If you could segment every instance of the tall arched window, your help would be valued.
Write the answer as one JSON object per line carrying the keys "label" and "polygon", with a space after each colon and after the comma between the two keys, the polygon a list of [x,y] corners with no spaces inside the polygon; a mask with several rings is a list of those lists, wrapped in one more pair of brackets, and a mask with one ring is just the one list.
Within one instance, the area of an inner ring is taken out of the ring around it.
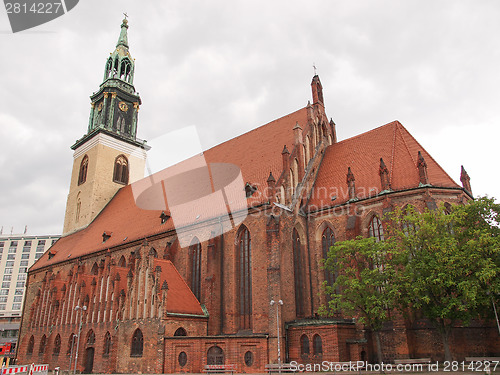
{"label": "tall arched window", "polygon": [[301,354],[302,356],[306,356],[309,355],[310,351],[309,346],[309,338],[306,336],[308,335],[303,334],[300,339]]}
{"label": "tall arched window", "polygon": [[46,335],[43,335],[40,342],[39,351],[38,353],[41,355],[44,354],[46,346],[47,346],[47,340]]}
{"label": "tall arched window", "polygon": [[[324,259],[327,259],[330,247],[334,245],[335,241],[334,233],[330,227],[328,227],[323,231],[322,236],[322,254]],[[335,275],[330,270],[324,269],[324,277],[327,282],[327,285],[330,286],[335,282]]]}
{"label": "tall arched window", "polygon": [[320,335],[316,334],[313,337],[313,353],[315,356],[319,356],[322,355],[323,352],[322,347],[322,340]]}
{"label": "tall arched window", "polygon": [[373,216],[373,217],[370,222],[369,227],[369,237],[374,237],[377,242],[382,241],[384,240],[384,236],[382,223],[381,222],[377,216]]}
{"label": "tall arched window", "polygon": [[72,353],[73,347],[75,343],[75,341],[76,335],[73,333],[71,333],[68,340],[67,354],[69,357]]}
{"label": "tall arched window", "polygon": [[296,315],[300,317],[304,315],[304,282],[303,265],[302,258],[301,243],[299,235],[296,229],[294,229],[292,237],[293,245],[293,253],[294,275],[295,297]]}
{"label": "tall arched window", "polygon": [[252,329],[252,281],[251,258],[251,243],[249,231],[244,225],[240,229],[237,241],[238,259],[238,290],[239,302],[240,324],[240,329]]}
{"label": "tall arched window", "polygon": [[191,290],[198,300],[200,300],[201,294],[201,245],[198,239],[195,236],[189,249],[190,263]]}
{"label": "tall arched window", "polygon": [[58,356],[60,352],[61,346],[61,337],[58,333],[54,341],[53,355],[56,356]]}
{"label": "tall arched window", "polygon": [[119,155],[115,160],[113,177],[113,181],[119,183],[124,184],[128,184],[129,176],[128,160],[127,159],[124,155]]}
{"label": "tall arched window", "polygon": [[126,267],[126,261],[124,256],[122,255],[119,260],[118,265],[120,267]]}
{"label": "tall arched window", "polygon": [[109,356],[111,349],[111,336],[109,331],[105,333],[103,352],[103,356]]}
{"label": "tall arched window", "polygon": [[141,357],[143,354],[143,336],[142,332],[139,328],[137,329],[136,329],[133,335],[131,345],[131,356],[134,357]]}
{"label": "tall arched window", "polygon": [[27,348],[27,352],[26,353],[27,355],[31,355],[33,353],[34,345],[34,336],[32,335],[29,340]]}
{"label": "tall arched window", "polygon": [[88,166],[89,159],[87,155],[85,155],[81,162],[79,171],[78,184],[79,185],[83,184],[86,181]]}

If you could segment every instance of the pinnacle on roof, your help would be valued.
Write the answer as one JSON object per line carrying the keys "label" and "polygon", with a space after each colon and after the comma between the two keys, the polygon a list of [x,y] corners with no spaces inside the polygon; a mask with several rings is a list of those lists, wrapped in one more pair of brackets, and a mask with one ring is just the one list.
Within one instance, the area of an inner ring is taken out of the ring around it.
{"label": "pinnacle on roof", "polygon": [[128,25],[128,20],[125,18],[124,18],[121,25],[121,30],[120,34],[116,47],[123,46],[128,49],[129,45],[128,44],[128,39],[127,30],[129,26]]}

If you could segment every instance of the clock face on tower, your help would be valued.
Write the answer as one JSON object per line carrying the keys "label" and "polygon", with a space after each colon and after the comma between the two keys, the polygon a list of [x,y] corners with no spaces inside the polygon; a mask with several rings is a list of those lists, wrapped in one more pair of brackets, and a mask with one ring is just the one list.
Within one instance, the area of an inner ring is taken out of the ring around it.
{"label": "clock face on tower", "polygon": [[127,112],[128,110],[128,106],[125,102],[121,101],[118,105],[120,110],[123,112]]}

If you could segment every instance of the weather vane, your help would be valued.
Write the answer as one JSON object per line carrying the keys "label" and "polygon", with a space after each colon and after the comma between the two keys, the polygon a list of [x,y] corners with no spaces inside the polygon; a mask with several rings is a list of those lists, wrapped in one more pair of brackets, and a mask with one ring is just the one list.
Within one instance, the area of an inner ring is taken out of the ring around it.
{"label": "weather vane", "polygon": [[313,63],[314,75],[317,75],[316,72],[317,69],[314,62]]}
{"label": "weather vane", "polygon": [[125,17],[126,20],[128,17],[127,13],[123,13]]}

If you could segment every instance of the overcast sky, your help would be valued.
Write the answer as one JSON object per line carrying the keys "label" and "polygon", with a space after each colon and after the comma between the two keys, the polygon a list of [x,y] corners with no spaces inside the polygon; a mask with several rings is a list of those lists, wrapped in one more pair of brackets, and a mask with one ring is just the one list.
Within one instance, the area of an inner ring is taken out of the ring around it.
{"label": "overcast sky", "polygon": [[86,132],[90,108],[89,97],[102,83],[105,62],[117,41],[124,12],[128,12],[130,52],[136,60],[135,86],[143,101],[139,116],[138,137],[148,140],[185,126],[197,125],[204,149],[241,134],[305,106],[311,98],[310,84],[315,64],[322,83],[327,114],[336,122],[339,141],[398,119],[458,184],[462,163],[470,175],[474,195],[500,196],[500,178],[498,164],[500,126],[500,1],[454,1],[418,0],[294,1],[184,0],[174,1],[82,0],[72,11],[56,20],[30,30],[12,34],[5,10],[0,10],[0,221],[4,234],[22,233],[26,224],[29,234],[61,234],[72,165],[71,145]]}

